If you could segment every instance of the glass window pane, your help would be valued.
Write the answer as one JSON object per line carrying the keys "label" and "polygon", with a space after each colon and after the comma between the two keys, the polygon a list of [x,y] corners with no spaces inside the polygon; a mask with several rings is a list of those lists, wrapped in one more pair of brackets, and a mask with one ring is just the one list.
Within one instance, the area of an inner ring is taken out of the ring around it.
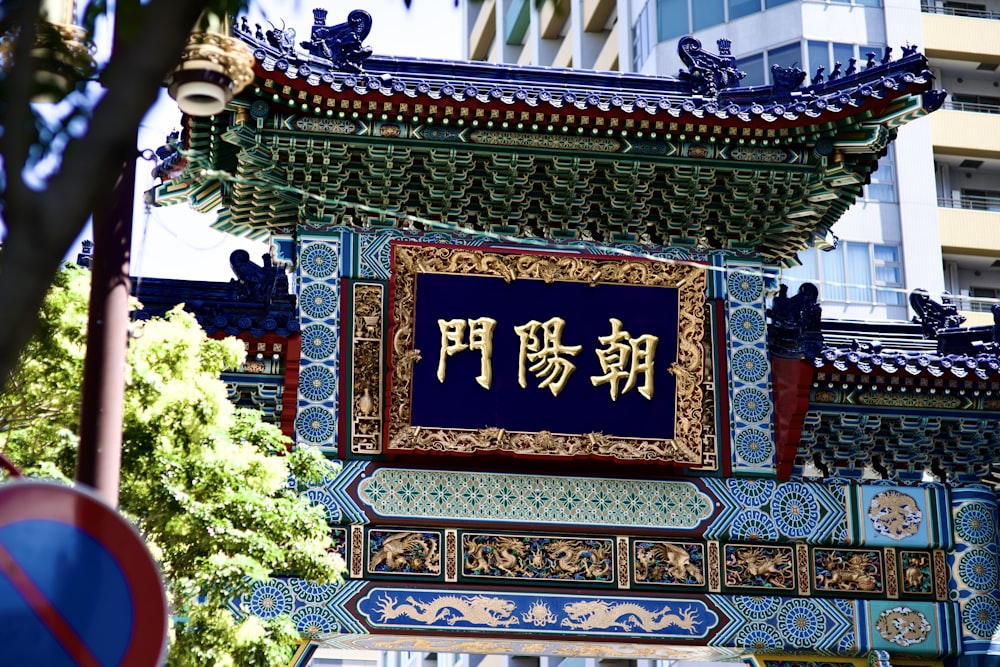
{"label": "glass window pane", "polygon": [[761,7],[760,0],[729,0],[729,20],[731,21],[761,11]]}
{"label": "glass window pane", "polygon": [[877,288],[875,296],[876,302],[888,305],[903,305],[903,292],[898,290],[878,290]]}
{"label": "glass window pane", "polygon": [[896,202],[896,193],[894,183],[873,183],[866,186],[865,198],[873,201],[892,202]]}
{"label": "glass window pane", "polygon": [[880,262],[895,263],[899,261],[899,250],[897,246],[887,245],[874,245],[873,252],[876,262]]}
{"label": "glass window pane", "polygon": [[854,0],[855,4],[866,6],[877,7],[881,7],[881,0]]}
{"label": "glass window pane", "polygon": [[725,20],[724,11],[724,0],[698,0],[692,4],[692,16],[693,28],[695,31],[722,24]]}
{"label": "glass window pane", "polygon": [[766,0],[765,4],[765,8],[768,9],[796,1],[797,0]]}
{"label": "glass window pane", "polygon": [[800,266],[782,270],[781,279],[789,284],[789,290],[790,294],[796,293],[799,285],[803,282],[815,282],[817,279],[817,261],[815,249],[806,249],[799,252],[797,256],[800,263]]}
{"label": "glass window pane", "polygon": [[823,295],[825,299],[844,302],[846,294],[845,286],[846,279],[844,265],[844,244],[842,243],[834,249],[823,253],[820,259],[822,266]]}
{"label": "glass window pane", "polygon": [[825,68],[824,75],[828,74],[831,70],[829,59],[829,43],[825,42],[809,41],[807,44],[808,68],[809,76],[810,80],[816,73],[817,68],[821,66]]}
{"label": "glass window pane", "polygon": [[849,59],[854,56],[854,45],[850,44],[833,43],[833,54],[834,62],[840,62],[842,65],[841,72],[843,73],[847,70],[849,63]]}
{"label": "glass window pane", "polygon": [[746,58],[740,59],[737,64],[738,69],[744,71],[747,75],[740,83],[741,86],[760,86],[765,84],[763,54],[758,54]]}
{"label": "glass window pane", "polygon": [[869,302],[871,298],[871,292],[869,288],[872,284],[871,263],[869,256],[869,245],[864,243],[846,243],[847,263],[847,282],[853,286],[848,289],[848,299],[853,302]]}
{"label": "glass window pane", "polygon": [[785,67],[791,67],[792,65],[801,64],[802,60],[801,53],[801,48],[800,43],[796,42],[791,44],[776,48],[768,51],[768,67],[772,66],[776,64]]}
{"label": "glass window pane", "polygon": [[657,29],[658,41],[664,41],[685,35],[689,32],[687,0],[657,0]]}

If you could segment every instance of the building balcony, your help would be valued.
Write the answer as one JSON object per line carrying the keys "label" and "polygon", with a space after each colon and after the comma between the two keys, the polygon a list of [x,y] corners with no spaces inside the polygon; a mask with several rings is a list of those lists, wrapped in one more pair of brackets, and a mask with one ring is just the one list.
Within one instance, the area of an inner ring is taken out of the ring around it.
{"label": "building balcony", "polygon": [[[942,254],[967,255],[1000,258],[1000,200],[989,202],[974,202],[964,201],[970,198],[964,197],[958,200],[945,199],[939,200],[938,216]],[[967,207],[974,205],[978,208],[962,207],[956,206],[964,203]],[[975,198],[979,199],[994,199],[992,198]]]}
{"label": "building balcony", "polygon": [[982,109],[966,110],[946,107],[930,115],[932,142],[935,153],[960,156],[990,159],[1000,159],[1000,106],[993,110]]}
{"label": "building balcony", "polygon": [[[487,56],[495,37],[496,29],[496,0],[486,0],[479,5],[479,11],[470,33],[469,40],[469,52],[471,60],[484,60]],[[477,3],[472,3],[471,7],[475,7]]]}
{"label": "building balcony", "polygon": [[935,3],[926,1],[921,4],[924,41],[924,52],[928,58],[939,58],[995,64],[1000,63],[1000,42],[997,38],[997,32],[1000,27],[1000,11],[988,9],[981,10],[939,6]]}
{"label": "building balcony", "polygon": [[583,0],[583,26],[585,31],[590,32],[599,32],[603,29],[616,5],[615,0]]}

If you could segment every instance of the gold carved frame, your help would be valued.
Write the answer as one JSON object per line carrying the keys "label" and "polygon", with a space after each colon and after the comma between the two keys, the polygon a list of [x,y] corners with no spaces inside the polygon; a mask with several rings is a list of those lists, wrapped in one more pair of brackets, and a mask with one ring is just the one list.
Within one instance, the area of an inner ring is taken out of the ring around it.
{"label": "gold carved frame", "polygon": [[[388,441],[389,451],[456,453],[495,452],[545,456],[602,456],[624,461],[671,462],[696,465],[704,464],[704,402],[706,377],[703,339],[705,331],[706,269],[694,264],[562,255],[506,252],[463,247],[394,243],[391,318],[392,331]],[[676,378],[674,439],[626,438],[600,433],[562,434],[548,432],[513,432],[493,427],[475,430],[411,426],[411,409],[413,366],[421,357],[421,351],[414,349],[416,278],[419,273],[439,273],[499,277],[509,283],[517,279],[584,282],[592,285],[603,283],[677,288],[678,292],[678,358],[668,371]]]}

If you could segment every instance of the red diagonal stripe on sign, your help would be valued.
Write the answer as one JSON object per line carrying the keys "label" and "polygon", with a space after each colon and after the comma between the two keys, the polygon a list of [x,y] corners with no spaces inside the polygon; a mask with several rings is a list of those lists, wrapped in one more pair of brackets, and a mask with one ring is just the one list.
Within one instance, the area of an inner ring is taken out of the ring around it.
{"label": "red diagonal stripe on sign", "polygon": [[6,575],[14,587],[43,622],[68,654],[80,667],[103,667],[59,612],[35,585],[4,546],[0,543],[0,574]]}

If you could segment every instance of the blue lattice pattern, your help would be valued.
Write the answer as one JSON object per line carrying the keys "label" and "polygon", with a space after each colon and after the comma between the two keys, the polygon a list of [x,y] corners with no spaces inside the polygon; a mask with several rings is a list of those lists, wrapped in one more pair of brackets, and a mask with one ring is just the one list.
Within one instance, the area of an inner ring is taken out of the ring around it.
{"label": "blue lattice pattern", "polygon": [[248,595],[236,598],[230,602],[230,608],[237,617],[255,616],[267,621],[282,615],[290,615],[297,631],[308,638],[337,632],[356,633],[365,631],[361,623],[346,610],[344,603],[356,596],[363,583],[358,581],[347,581],[341,584],[318,584],[299,578],[273,578],[255,584]]}
{"label": "blue lattice pattern", "polygon": [[1000,533],[998,529],[998,504],[996,495],[987,487],[973,486],[953,490],[952,496],[952,514],[955,542],[955,549],[948,557],[947,562],[951,576],[952,599],[958,599],[961,615],[963,653],[986,653],[992,649],[991,641],[1000,633],[1000,545]]}
{"label": "blue lattice pattern", "polygon": [[297,444],[314,446],[331,453],[336,452],[338,432],[338,415],[339,387],[336,381],[339,365],[338,356],[340,321],[340,285],[341,263],[340,258],[342,241],[340,236],[302,236],[299,240],[297,272],[299,299],[299,315],[302,326],[302,342],[295,428]]}
{"label": "blue lattice pattern", "polygon": [[727,322],[726,351],[730,373],[729,389],[731,410],[730,421],[732,432],[732,464],[734,473],[774,473],[776,451],[771,426],[773,405],[770,388],[770,364],[767,352],[764,289],[764,279],[759,265],[732,261],[726,264],[725,296],[727,308]]}
{"label": "blue lattice pattern", "polygon": [[706,538],[733,541],[756,539],[764,541],[802,541],[812,544],[826,544],[841,541],[840,529],[847,518],[844,487],[819,483],[792,481],[782,483],[760,478],[733,478],[724,480],[708,479],[704,481],[716,499],[715,506],[722,509],[705,531]]}

